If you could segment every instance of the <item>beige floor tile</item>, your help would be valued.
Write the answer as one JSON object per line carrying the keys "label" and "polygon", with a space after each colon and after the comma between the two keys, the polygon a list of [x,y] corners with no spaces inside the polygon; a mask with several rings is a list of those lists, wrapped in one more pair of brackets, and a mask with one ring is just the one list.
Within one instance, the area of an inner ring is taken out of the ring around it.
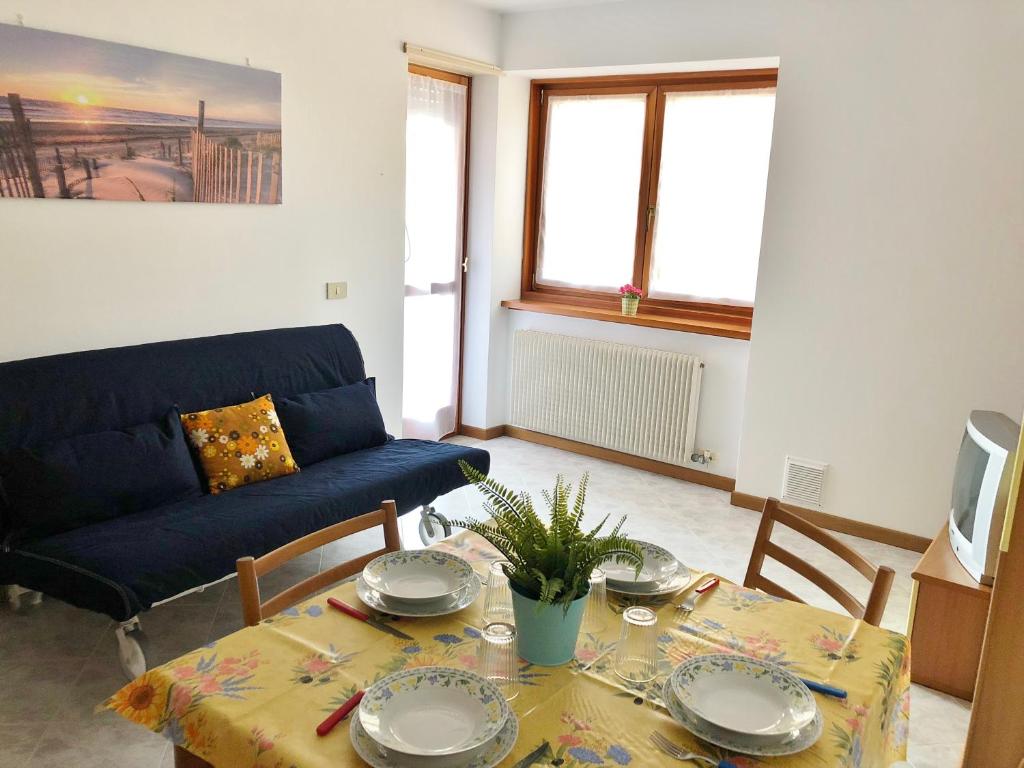
{"label": "beige floor tile", "polygon": [[17,661],[27,662],[51,659],[84,659],[89,657],[106,636],[112,632],[113,623],[108,617],[80,609],[64,603],[44,597],[38,605],[23,608],[21,612],[13,612],[7,603],[0,603],[0,662]]}
{"label": "beige floor tile", "polygon": [[[205,644],[218,609],[218,604],[200,605],[184,605],[173,602],[154,608],[141,616],[141,626],[148,640],[146,655],[150,666],[160,665]],[[117,644],[111,632],[106,643],[97,650],[97,658],[116,660]]]}
{"label": "beige floor tile", "polygon": [[109,654],[99,654],[83,663],[77,679],[68,688],[55,716],[56,720],[97,723],[101,722],[96,719],[98,707],[127,683],[117,662],[112,663]]}
{"label": "beige floor tile", "polygon": [[41,722],[12,725],[0,725],[0,768],[24,768],[34,753],[43,734],[48,726],[48,722]]}
{"label": "beige floor tile", "polygon": [[954,745],[960,748],[965,743],[970,715],[970,703],[965,701],[919,685],[913,685],[911,695],[911,742],[916,745],[927,746]]}
{"label": "beige floor tile", "polygon": [[50,659],[36,662],[7,662],[0,664],[0,683],[2,690],[0,697],[0,725],[22,725],[48,721],[54,718],[77,680],[82,668],[82,661],[75,659]]}
{"label": "beige floor tile", "polygon": [[908,758],[914,768],[960,768],[963,754],[963,745],[919,745],[915,743],[912,736],[908,751]]}
{"label": "beige floor tile", "polygon": [[110,768],[114,766],[137,768],[146,768],[158,766],[167,747],[167,742],[162,736],[150,732],[111,713],[107,713],[90,720],[54,722],[43,735],[27,768],[61,768],[65,766],[79,768]]}

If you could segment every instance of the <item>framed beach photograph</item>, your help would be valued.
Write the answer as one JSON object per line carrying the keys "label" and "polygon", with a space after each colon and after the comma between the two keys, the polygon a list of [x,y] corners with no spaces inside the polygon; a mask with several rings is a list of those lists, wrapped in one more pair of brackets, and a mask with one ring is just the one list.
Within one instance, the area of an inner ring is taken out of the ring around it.
{"label": "framed beach photograph", "polygon": [[279,73],[19,26],[0,24],[0,196],[87,200],[263,204],[282,203],[281,77]]}

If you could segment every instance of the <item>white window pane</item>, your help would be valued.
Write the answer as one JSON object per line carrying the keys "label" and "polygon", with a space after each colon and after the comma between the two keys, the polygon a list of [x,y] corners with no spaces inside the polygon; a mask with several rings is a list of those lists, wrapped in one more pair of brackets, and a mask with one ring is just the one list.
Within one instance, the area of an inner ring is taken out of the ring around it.
{"label": "white window pane", "polygon": [[606,96],[548,96],[548,120],[544,159],[537,279],[539,283],[612,290],[632,280],[636,242],[637,210],[643,152],[646,94]]}
{"label": "white window pane", "polygon": [[651,296],[753,305],[758,264],[775,100],[775,89],[690,93],[669,93],[666,98],[656,224],[651,275]]}

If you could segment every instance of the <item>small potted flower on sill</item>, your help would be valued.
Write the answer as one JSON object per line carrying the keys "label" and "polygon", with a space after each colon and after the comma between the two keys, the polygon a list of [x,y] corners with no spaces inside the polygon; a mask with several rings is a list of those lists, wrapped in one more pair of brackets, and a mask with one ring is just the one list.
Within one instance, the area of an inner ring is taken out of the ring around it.
{"label": "small potted flower on sill", "polygon": [[627,284],[620,287],[619,292],[621,296],[621,312],[623,316],[636,316],[642,293],[641,289],[631,284]]}

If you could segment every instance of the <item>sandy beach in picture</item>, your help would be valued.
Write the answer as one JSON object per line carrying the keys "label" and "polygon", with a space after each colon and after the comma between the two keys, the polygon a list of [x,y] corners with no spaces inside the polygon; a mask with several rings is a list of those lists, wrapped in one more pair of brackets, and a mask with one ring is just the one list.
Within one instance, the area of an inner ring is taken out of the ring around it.
{"label": "sandy beach in picture", "polygon": [[84,38],[0,24],[0,197],[32,197],[134,201],[255,203],[280,203],[282,198],[281,167],[280,74]]}

